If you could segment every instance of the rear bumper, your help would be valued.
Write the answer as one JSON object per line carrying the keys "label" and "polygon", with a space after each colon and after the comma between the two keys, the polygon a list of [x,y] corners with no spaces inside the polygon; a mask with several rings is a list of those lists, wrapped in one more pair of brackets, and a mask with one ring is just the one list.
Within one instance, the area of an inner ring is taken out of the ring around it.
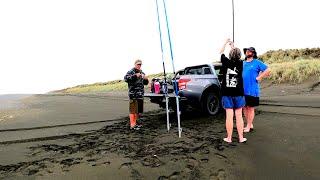
{"label": "rear bumper", "polygon": [[[153,103],[159,104],[160,107],[165,108],[166,105],[165,94],[147,93],[145,93],[144,97],[149,98],[150,98],[150,102]],[[169,100],[169,108],[174,109],[176,106],[176,97],[174,93],[170,93],[168,94]],[[191,106],[191,104],[189,102],[188,98],[179,96],[179,103],[181,108],[183,108],[190,105]]]}
{"label": "rear bumper", "polygon": [[[158,98],[156,97],[161,98],[162,97],[163,98],[167,96],[164,94],[150,93],[146,93],[145,92],[144,97],[153,98]],[[169,93],[167,94],[169,98],[174,98],[175,96],[175,94],[173,93]]]}

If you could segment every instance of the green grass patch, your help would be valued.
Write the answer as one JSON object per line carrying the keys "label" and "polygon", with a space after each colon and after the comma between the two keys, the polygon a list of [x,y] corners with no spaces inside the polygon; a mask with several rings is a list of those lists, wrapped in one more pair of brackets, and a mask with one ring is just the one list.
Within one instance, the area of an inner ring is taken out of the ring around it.
{"label": "green grass patch", "polygon": [[263,60],[265,63],[270,64],[276,63],[287,62],[298,60],[313,59],[320,59],[320,48],[310,48],[312,49],[307,48],[305,49],[293,49],[281,50],[283,49],[277,50],[272,50],[265,53],[259,56],[259,59]]}
{"label": "green grass patch", "polygon": [[[64,89],[56,91],[50,92],[53,93],[58,93],[71,94],[90,93],[106,92],[119,91],[125,91],[129,88],[128,87],[127,83],[123,80],[115,80],[113,81],[105,82],[90,84],[79,85],[77,86]],[[156,77],[163,78],[163,73],[160,73],[156,74],[152,74],[148,76],[149,82],[154,78]],[[167,76],[168,78],[172,78],[173,73],[169,73]]]}
{"label": "green grass patch", "polygon": [[290,82],[297,83],[301,83],[304,81],[313,77],[318,77],[320,81],[320,59],[305,59],[303,60],[299,60],[288,62],[276,63],[268,65],[271,69],[271,74],[269,78],[271,80],[274,82],[279,83]]}

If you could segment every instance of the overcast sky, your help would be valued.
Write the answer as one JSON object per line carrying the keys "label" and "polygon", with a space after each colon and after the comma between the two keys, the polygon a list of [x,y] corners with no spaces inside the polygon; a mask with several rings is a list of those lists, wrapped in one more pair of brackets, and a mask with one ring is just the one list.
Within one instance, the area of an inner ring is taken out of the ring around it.
{"label": "overcast sky", "polygon": [[[49,91],[86,83],[100,82],[117,79],[122,79],[124,75],[133,65],[133,61],[138,58],[143,60],[143,69],[147,74],[161,72],[162,68],[155,0],[32,0],[0,0],[0,60],[1,64],[0,75],[0,94],[17,93],[44,93]],[[320,5],[320,0],[293,0],[289,1],[271,0],[235,0],[235,44],[240,48],[254,46],[259,53],[274,49],[320,47],[320,27],[319,23],[320,13],[319,9]],[[172,39],[176,70],[186,66],[207,63],[219,58],[218,53],[221,46],[225,39],[232,36],[232,17],[231,0],[167,0],[166,2]],[[171,62],[167,45],[165,49],[167,70],[172,72]],[[166,28],[165,30],[163,17],[161,21],[164,33],[164,39],[167,44]],[[163,16],[163,8],[160,4],[161,15]]]}

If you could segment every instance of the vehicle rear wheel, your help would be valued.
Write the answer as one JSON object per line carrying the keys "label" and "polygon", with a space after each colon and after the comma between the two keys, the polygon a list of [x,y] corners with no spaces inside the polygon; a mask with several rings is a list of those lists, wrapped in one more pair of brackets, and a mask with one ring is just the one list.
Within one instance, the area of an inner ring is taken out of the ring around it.
{"label": "vehicle rear wheel", "polygon": [[203,110],[209,115],[213,116],[217,114],[218,114],[218,113],[220,109],[220,100],[219,96],[214,93],[210,93],[212,92],[208,93],[203,99],[204,100],[203,103]]}

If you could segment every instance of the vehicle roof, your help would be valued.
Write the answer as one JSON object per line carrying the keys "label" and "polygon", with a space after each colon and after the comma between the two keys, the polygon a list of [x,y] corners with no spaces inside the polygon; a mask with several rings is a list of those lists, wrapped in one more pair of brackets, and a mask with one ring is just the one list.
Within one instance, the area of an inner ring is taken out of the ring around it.
{"label": "vehicle roof", "polygon": [[191,66],[184,67],[186,68],[183,69],[196,67],[203,66],[213,66],[211,65],[216,66],[220,66],[223,64],[220,62],[214,62],[210,64],[203,64]]}

